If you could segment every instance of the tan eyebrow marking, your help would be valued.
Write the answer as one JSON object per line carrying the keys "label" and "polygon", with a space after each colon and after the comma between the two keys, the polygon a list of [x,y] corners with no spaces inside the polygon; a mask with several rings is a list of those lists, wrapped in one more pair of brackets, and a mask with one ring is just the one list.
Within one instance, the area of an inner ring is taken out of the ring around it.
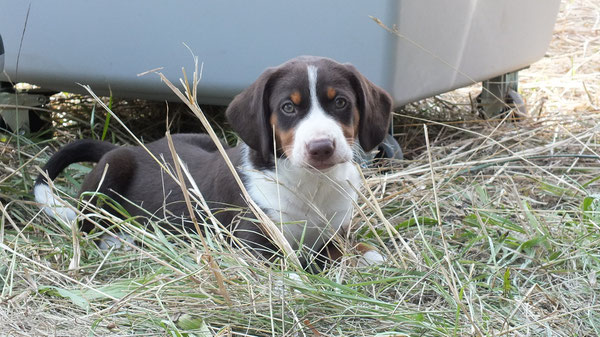
{"label": "tan eyebrow marking", "polygon": [[330,100],[334,98],[336,94],[336,90],[334,88],[330,87],[328,87],[327,92],[327,96]]}
{"label": "tan eyebrow marking", "polygon": [[299,91],[294,91],[290,96],[290,97],[292,101],[295,105],[299,105],[301,102],[302,97]]}

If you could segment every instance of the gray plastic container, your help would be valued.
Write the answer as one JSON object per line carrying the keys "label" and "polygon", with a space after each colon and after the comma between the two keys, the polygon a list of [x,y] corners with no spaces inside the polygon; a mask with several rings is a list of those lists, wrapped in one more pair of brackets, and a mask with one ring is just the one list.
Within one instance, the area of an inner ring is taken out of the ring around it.
{"label": "gray plastic container", "polygon": [[[179,83],[183,66],[190,75],[193,70],[192,52],[204,66],[199,91],[200,101],[206,103],[225,103],[251,83],[267,67],[277,65],[295,56],[307,54],[325,56],[353,64],[370,79],[390,92],[397,106],[525,67],[543,56],[550,41],[560,0],[452,0],[368,1],[346,0],[289,2],[272,0],[180,1],[149,2],[144,0],[68,1],[26,1],[0,0],[0,31],[5,45],[5,73],[13,82],[25,82],[63,91],[84,92],[76,83],[89,84],[97,94],[107,95],[111,89],[114,96],[176,100],[171,91],[155,74],[136,75],[160,66],[171,81]],[[389,27],[396,26],[401,36],[388,32],[369,17],[375,17]]]}

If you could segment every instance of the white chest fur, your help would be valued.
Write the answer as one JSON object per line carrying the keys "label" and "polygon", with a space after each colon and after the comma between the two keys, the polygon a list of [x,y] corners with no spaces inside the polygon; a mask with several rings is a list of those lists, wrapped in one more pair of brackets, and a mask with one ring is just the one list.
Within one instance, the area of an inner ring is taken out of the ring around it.
{"label": "white chest fur", "polygon": [[317,248],[330,239],[338,230],[347,228],[350,223],[352,216],[353,204],[357,197],[355,190],[359,188],[361,181],[357,166],[350,162],[339,164],[325,171],[314,170],[291,165],[288,159],[278,159],[276,170],[253,170],[246,160],[244,167],[247,188],[254,201],[261,206],[273,221],[280,226],[284,235],[295,250],[301,245],[308,248]]}

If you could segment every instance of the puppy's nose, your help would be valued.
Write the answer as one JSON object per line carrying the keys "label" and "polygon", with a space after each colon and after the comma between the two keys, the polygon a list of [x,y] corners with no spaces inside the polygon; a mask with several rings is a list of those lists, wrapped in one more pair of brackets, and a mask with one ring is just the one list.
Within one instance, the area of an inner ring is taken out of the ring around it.
{"label": "puppy's nose", "polygon": [[307,145],[306,144],[308,153],[311,159],[317,161],[323,161],[329,159],[332,155],[335,149],[335,144],[332,140],[328,139],[318,139],[310,141]]}

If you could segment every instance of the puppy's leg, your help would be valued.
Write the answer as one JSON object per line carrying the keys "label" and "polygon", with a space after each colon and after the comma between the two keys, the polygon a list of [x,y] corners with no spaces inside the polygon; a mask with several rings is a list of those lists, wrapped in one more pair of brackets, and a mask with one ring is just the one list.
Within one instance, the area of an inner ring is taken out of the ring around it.
{"label": "puppy's leg", "polygon": [[340,250],[339,245],[335,240],[331,240],[318,250],[316,254],[309,258],[310,263],[307,262],[305,257],[302,257],[303,268],[308,271],[312,273],[317,273],[322,271],[329,265],[333,262],[337,261],[343,256],[343,252]]}
{"label": "puppy's leg", "polygon": [[251,252],[263,257],[267,260],[273,261],[274,257],[280,256],[279,251],[276,247],[260,229],[257,225],[248,221],[242,221],[233,231],[233,235],[237,238],[244,247],[248,248]]}
{"label": "puppy's leg", "polygon": [[[80,194],[84,192],[98,192],[106,195],[120,204],[124,201],[121,195],[125,195],[132,177],[136,168],[135,162],[128,148],[118,148],[106,154],[102,158],[89,174],[85,178],[81,188]],[[81,230],[85,232],[89,232],[94,229],[94,224],[84,220],[81,225]],[[94,197],[84,196],[92,204],[96,204],[98,197]],[[110,207],[105,205],[104,209],[115,215],[115,211]]]}

